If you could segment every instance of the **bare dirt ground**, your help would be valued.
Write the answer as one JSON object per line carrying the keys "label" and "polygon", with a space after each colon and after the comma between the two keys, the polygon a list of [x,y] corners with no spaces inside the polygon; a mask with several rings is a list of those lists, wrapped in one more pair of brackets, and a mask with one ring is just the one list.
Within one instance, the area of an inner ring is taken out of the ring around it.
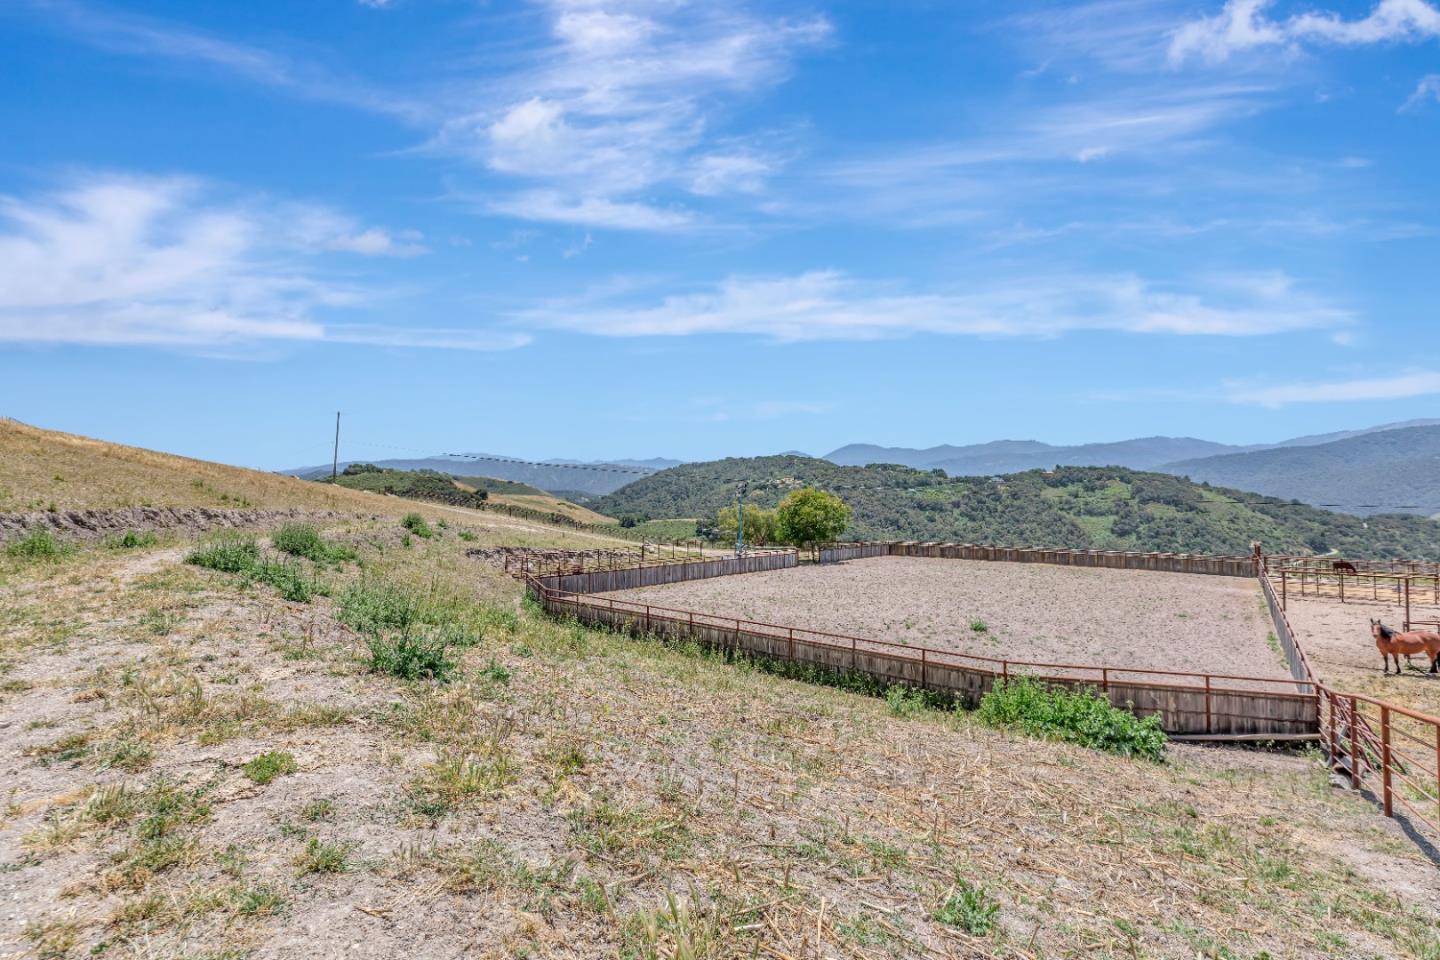
{"label": "bare dirt ground", "polygon": [[[1303,599],[1292,596],[1287,599],[1287,616],[1314,670],[1324,682],[1338,689],[1392,701],[1440,717],[1440,676],[1427,675],[1428,662],[1423,655],[1415,657],[1413,667],[1407,667],[1401,676],[1385,675],[1380,655],[1371,636],[1369,618],[1377,618],[1399,630],[1404,620],[1404,607],[1390,603],[1351,599],[1343,604],[1334,599]],[[1440,620],[1440,607],[1412,602],[1411,617],[1415,620]]]}
{"label": "bare dirt ground", "polygon": [[[395,539],[389,527],[353,523],[330,535],[365,545],[355,563],[319,571],[335,596],[287,603],[266,586],[184,565],[184,546],[122,553],[89,548],[52,564],[0,563],[0,957],[404,957],[847,958],[1094,957],[1434,957],[1440,950],[1440,875],[1372,804],[1328,786],[1323,769],[1309,757],[1174,746],[1165,766],[988,730],[963,713],[892,713],[885,702],[783,680],[661,645],[544,620],[520,606],[516,585],[463,555],[477,543],[452,526],[426,541]],[[365,641],[336,618],[347,589],[368,580],[443,599],[476,636],[450,683],[402,680],[369,671]],[[252,763],[269,752],[290,760],[262,783]],[[992,931],[966,932],[987,904],[994,906]]]}
{"label": "bare dirt ground", "polygon": [[912,558],[876,558],[820,567],[812,566],[618,592],[607,596],[764,622],[1002,659],[1280,678],[1289,675],[1278,652],[1266,643],[1270,628],[1258,587],[1248,580],[1140,571],[1125,571],[1030,564]]}

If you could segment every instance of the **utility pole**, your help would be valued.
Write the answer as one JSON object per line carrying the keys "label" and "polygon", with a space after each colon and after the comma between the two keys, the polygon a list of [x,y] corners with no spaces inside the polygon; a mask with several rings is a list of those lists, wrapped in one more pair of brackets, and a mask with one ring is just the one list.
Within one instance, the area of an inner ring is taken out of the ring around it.
{"label": "utility pole", "polygon": [[337,410],[334,446],[332,464],[332,483],[336,481],[338,474],[338,447],[340,432],[340,420],[341,414]]}
{"label": "utility pole", "polygon": [[736,553],[737,559],[743,556],[744,543],[743,528],[743,506],[744,496],[746,492],[746,481],[740,481],[737,491],[737,532]]}

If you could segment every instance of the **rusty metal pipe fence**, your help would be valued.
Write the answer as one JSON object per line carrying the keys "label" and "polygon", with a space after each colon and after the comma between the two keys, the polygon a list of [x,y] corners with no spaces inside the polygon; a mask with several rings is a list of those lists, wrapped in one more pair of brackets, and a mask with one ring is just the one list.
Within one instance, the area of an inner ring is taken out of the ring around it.
{"label": "rusty metal pipe fence", "polygon": [[1275,588],[1272,577],[1262,570],[1260,580],[1275,631],[1296,678],[1306,677],[1317,694],[1322,747],[1331,770],[1346,778],[1354,789],[1369,789],[1378,799],[1386,816],[1393,817],[1399,809],[1414,826],[1440,840],[1440,718],[1377,699],[1335,690],[1319,682],[1289,622],[1282,596]]}

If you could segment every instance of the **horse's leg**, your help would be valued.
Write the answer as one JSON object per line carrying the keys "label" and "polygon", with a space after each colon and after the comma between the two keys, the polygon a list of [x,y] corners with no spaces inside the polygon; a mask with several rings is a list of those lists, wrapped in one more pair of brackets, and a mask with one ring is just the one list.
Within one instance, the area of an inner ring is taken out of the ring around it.
{"label": "horse's leg", "polygon": [[1389,673],[1389,655],[1382,651],[1382,661],[1384,673],[1388,675]]}

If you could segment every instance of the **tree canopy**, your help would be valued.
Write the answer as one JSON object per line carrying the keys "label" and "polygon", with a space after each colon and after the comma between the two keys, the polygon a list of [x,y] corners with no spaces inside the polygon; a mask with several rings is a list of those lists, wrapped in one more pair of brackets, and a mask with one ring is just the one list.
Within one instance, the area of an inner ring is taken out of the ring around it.
{"label": "tree canopy", "polygon": [[834,541],[843,533],[850,523],[851,509],[837,496],[815,488],[804,488],[790,493],[782,500],[776,511],[776,531],[780,540],[796,545]]}

